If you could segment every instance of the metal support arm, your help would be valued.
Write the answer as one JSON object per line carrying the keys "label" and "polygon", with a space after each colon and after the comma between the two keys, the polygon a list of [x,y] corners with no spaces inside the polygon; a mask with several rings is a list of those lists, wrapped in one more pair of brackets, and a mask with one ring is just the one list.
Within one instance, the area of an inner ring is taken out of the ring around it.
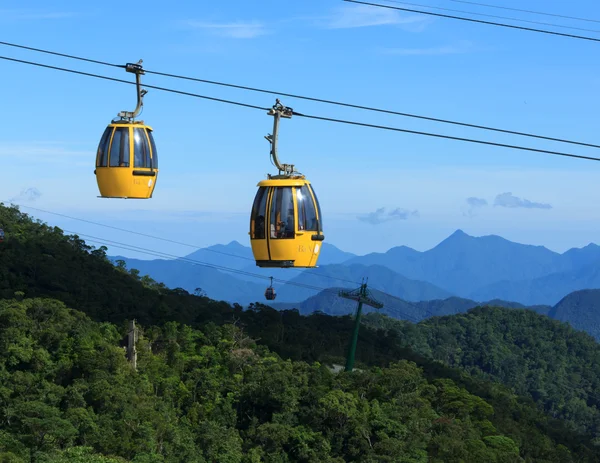
{"label": "metal support arm", "polygon": [[128,119],[132,120],[139,115],[143,105],[143,98],[147,91],[147,90],[141,88],[141,75],[145,74],[141,64],[143,62],[141,59],[136,63],[127,63],[125,68],[127,72],[135,73],[136,77],[137,105],[134,111],[123,111],[119,112],[118,116],[122,119]]}
{"label": "metal support arm", "polygon": [[281,164],[278,157],[277,147],[279,124],[281,117],[286,118],[291,118],[293,114],[292,108],[285,107],[281,104],[279,99],[276,99],[276,104],[268,112],[268,114],[274,116],[273,134],[268,135],[264,137],[271,143],[271,152],[270,152],[273,162],[279,171],[279,174],[289,175],[294,172],[294,165],[288,164]]}

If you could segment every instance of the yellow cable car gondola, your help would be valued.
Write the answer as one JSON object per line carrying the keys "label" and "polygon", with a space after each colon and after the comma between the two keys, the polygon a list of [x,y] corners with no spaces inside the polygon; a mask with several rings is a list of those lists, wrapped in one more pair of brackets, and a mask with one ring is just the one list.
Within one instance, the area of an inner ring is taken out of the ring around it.
{"label": "yellow cable car gondola", "polygon": [[317,267],[317,262],[321,249],[321,244],[324,239],[321,212],[319,202],[310,182],[301,174],[295,171],[294,165],[280,164],[277,153],[277,142],[280,117],[292,118],[292,109],[283,106],[277,98],[276,105],[267,113],[274,116],[273,134],[265,137],[271,144],[271,157],[279,171],[278,175],[268,175],[268,179],[258,183],[258,190],[252,207],[249,232],[252,250],[257,267],[302,267],[306,268]]}
{"label": "yellow cable car gondola", "polygon": [[151,198],[156,184],[158,173],[158,163],[157,152],[152,133],[153,129],[142,121],[133,121],[140,112],[143,105],[143,96],[148,92],[141,89],[140,80],[140,75],[144,74],[140,61],[136,64],[127,63],[125,70],[136,74],[137,106],[133,112],[122,111],[118,115],[119,119],[114,119],[105,130],[99,144],[97,152],[95,173],[101,197],[106,198],[145,199]]}

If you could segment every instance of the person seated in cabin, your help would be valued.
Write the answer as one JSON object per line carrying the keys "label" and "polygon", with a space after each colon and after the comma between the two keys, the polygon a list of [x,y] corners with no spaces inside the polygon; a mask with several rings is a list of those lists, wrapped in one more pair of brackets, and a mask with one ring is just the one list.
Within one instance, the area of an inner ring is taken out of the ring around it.
{"label": "person seated in cabin", "polygon": [[263,215],[259,215],[257,219],[255,224],[254,237],[259,239],[264,238],[265,232],[265,218]]}
{"label": "person seated in cabin", "polygon": [[294,217],[293,212],[288,214],[287,221],[285,225],[284,238],[294,238],[295,236],[294,223]]}

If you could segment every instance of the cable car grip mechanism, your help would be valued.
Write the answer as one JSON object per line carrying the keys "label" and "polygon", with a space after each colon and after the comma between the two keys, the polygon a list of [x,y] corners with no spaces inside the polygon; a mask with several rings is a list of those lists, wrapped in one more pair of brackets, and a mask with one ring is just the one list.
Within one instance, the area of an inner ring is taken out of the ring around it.
{"label": "cable car grip mechanism", "polygon": [[279,124],[281,117],[291,119],[293,113],[293,109],[282,105],[279,99],[276,99],[276,104],[268,111],[268,115],[274,116],[273,134],[270,134],[264,137],[271,143],[271,149],[270,154],[275,165],[278,169],[281,176],[282,172],[284,176],[291,176],[295,171],[295,166],[291,164],[281,164],[278,157],[277,147]]}
{"label": "cable car grip mechanism", "polygon": [[136,63],[127,63],[125,66],[125,71],[136,74],[136,83],[137,101],[137,105],[134,111],[122,111],[118,113],[118,117],[122,119],[129,119],[131,122],[137,116],[138,116],[142,108],[143,104],[143,97],[149,92],[146,90],[141,88],[141,75],[145,75],[142,65],[143,60],[141,59]]}

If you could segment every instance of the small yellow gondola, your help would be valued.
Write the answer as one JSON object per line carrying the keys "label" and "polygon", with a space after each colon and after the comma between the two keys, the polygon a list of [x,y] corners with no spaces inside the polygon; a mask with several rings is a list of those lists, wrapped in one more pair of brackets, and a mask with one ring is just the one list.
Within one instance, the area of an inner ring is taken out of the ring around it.
{"label": "small yellow gondola", "polygon": [[271,154],[272,158],[279,171],[279,176],[268,175],[268,179],[258,183],[258,189],[251,212],[250,227],[250,236],[252,251],[258,267],[298,267],[309,268],[316,267],[321,248],[321,244],[324,239],[320,205],[311,183],[301,174],[296,172],[293,165],[280,164],[277,155],[277,137],[280,117],[290,118],[293,110],[282,106],[278,99],[276,104],[268,114],[275,116],[273,135],[265,137],[272,143]]}
{"label": "small yellow gondola", "polygon": [[142,121],[133,120],[139,113],[143,105],[143,97],[147,92],[140,87],[140,75],[144,73],[141,65],[141,61],[136,64],[126,64],[126,70],[136,74],[136,82],[138,101],[136,109],[132,112],[120,112],[117,119],[113,120],[106,129],[100,141],[97,152],[95,173],[101,197],[106,198],[144,199],[151,198],[155,187],[158,175],[158,156],[151,128]]}

